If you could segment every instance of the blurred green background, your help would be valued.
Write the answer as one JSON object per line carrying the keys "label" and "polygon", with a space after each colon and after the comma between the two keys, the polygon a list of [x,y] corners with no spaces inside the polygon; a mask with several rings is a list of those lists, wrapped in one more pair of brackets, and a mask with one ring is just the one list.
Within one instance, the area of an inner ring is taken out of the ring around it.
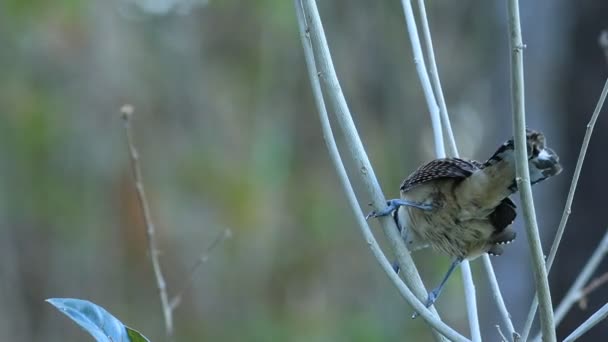
{"label": "blurred green background", "polygon": [[[131,178],[127,148],[119,108],[127,102],[135,107],[134,131],[159,240],[162,263],[172,296],[187,283],[193,263],[226,228],[234,235],[212,251],[175,314],[177,341],[426,341],[431,336],[422,320],[409,320],[411,311],[377,265],[358,231],[326,151],[311,93],[291,1],[174,0],[40,1],[3,0],[0,5],[0,341],[82,341],[90,338],[43,301],[49,297],[74,297],[92,300],[157,342],[164,339],[160,306],[147,253],[144,228]],[[386,196],[397,197],[400,181],[422,163],[433,158],[433,145],[428,114],[413,64],[400,1],[321,1],[319,4],[334,61],[357,126]],[[546,252],[557,226],[585,127],[599,95],[607,69],[596,38],[607,25],[608,2],[587,0],[578,2],[542,0],[521,5],[525,50],[528,125],[547,133],[548,143],[561,155],[565,170],[561,176],[535,187],[538,216]],[[483,161],[511,134],[509,95],[509,53],[504,2],[463,0],[427,3],[440,73],[461,155]],[[603,198],[608,167],[605,156],[607,118],[599,118],[564,242],[551,278],[554,302],[558,302],[603,234],[606,222]],[[519,239],[493,264],[517,329],[521,329],[533,292],[525,234],[518,219]],[[468,335],[459,271],[449,284],[437,307],[447,322]],[[490,342],[499,338],[494,325],[500,323],[479,263],[473,262],[483,334]],[[446,257],[423,251],[414,255],[428,288],[438,283],[449,263]],[[562,338],[606,300],[607,290],[593,292],[586,312],[575,307],[558,331]],[[586,336],[591,341],[608,334],[608,326],[599,326]],[[363,190],[358,192],[363,210],[368,210]],[[386,245],[375,223],[378,239]]]}

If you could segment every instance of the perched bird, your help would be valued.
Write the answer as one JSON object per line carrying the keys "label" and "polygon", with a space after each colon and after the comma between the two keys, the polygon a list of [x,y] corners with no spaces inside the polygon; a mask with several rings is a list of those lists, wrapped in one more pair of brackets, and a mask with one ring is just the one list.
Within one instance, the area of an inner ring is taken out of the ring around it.
{"label": "perched bird", "polygon": [[[516,206],[508,197],[517,191],[514,150],[514,142],[511,138],[501,146],[485,163],[457,158],[436,159],[422,166],[402,182],[400,189],[400,198],[387,201],[388,208],[382,211],[370,213],[367,218],[392,214],[410,251],[427,245],[451,257],[453,261],[447,273],[438,287],[430,292],[425,306],[430,307],[439,296],[444,285],[455,268],[465,259],[473,259],[485,253],[500,256],[503,252],[503,245],[512,242],[517,236],[511,225],[516,216]],[[543,133],[527,129],[527,151],[531,184],[536,184],[562,171],[558,155],[546,145]],[[394,268],[398,273],[398,265]]]}

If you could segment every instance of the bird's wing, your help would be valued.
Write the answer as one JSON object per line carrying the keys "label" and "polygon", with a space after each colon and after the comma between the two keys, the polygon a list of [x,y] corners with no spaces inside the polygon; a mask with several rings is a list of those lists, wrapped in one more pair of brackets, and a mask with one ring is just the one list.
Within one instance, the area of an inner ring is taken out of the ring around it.
{"label": "bird's wing", "polygon": [[402,192],[406,192],[418,185],[431,181],[448,178],[457,179],[463,179],[471,175],[475,171],[483,167],[483,164],[473,160],[465,160],[458,158],[443,158],[434,160],[420,167],[406,179],[402,183],[400,188]]}
{"label": "bird's wing", "polygon": [[516,206],[511,199],[508,197],[501,201],[501,202],[494,210],[489,216],[490,222],[494,226],[496,234],[505,230],[508,226],[512,224],[516,217]]}

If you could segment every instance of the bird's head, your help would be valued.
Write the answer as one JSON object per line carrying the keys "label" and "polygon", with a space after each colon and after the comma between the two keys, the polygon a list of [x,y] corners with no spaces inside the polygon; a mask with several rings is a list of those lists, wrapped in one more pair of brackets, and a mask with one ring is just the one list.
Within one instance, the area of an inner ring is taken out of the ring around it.
{"label": "bird's head", "polygon": [[562,171],[562,167],[559,161],[559,156],[550,148],[546,146],[545,140],[545,136],[540,132],[529,129],[526,130],[527,150],[531,180],[532,183],[540,182],[545,179],[558,174]]}
{"label": "bird's head", "polygon": [[[546,140],[543,133],[530,129],[526,129],[526,147],[528,159],[531,183],[534,184],[556,175],[562,171],[562,167],[559,161],[559,156],[550,148],[546,144]],[[513,165],[513,168],[515,163],[514,152],[514,140],[510,139],[501,145],[495,153],[484,165],[486,167],[494,165],[503,161]]]}

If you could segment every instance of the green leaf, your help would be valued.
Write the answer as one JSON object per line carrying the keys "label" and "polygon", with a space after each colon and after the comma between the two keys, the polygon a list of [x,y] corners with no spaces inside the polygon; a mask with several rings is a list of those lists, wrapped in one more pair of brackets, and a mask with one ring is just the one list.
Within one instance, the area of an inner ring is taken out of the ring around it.
{"label": "green leaf", "polygon": [[125,327],[127,331],[127,334],[130,339],[130,342],[150,342],[148,339],[139,332],[138,331],[133,329],[126,326]]}
{"label": "green leaf", "polygon": [[70,318],[95,338],[96,342],[149,342],[149,340],[137,331],[126,326],[103,308],[89,301],[70,298],[52,298],[45,300]]}

